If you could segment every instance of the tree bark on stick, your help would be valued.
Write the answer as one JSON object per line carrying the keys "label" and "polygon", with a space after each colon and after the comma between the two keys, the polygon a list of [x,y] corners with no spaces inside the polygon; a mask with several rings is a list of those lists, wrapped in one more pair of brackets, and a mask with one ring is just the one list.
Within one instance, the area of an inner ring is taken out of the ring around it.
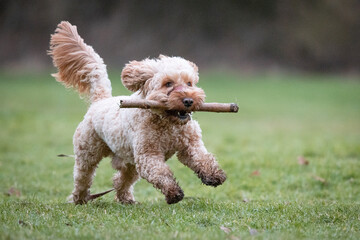
{"label": "tree bark on stick", "polygon": [[[175,110],[182,111],[186,111],[188,110],[184,107],[183,109],[168,109],[168,107],[164,104],[163,103],[151,100],[137,99],[136,100],[132,99],[133,100],[120,100],[120,108],[137,108],[150,109],[150,108],[154,109]],[[237,113],[239,108],[238,108],[237,104],[233,103],[203,103],[199,108],[194,111],[213,112],[232,112]]]}

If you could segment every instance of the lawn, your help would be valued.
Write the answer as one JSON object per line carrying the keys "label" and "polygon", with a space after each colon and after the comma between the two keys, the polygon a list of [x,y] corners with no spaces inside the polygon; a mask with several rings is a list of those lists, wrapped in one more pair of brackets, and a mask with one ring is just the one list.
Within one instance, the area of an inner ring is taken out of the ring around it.
{"label": "lawn", "polygon": [[[275,73],[269,74],[235,74],[219,72],[207,72],[200,75],[200,85],[207,94],[207,101],[237,102],[240,109],[238,114],[195,113],[194,118],[199,121],[203,131],[203,138],[208,150],[214,153],[228,177],[224,185],[216,188],[207,187],[187,168],[173,158],[168,162],[185,193],[185,199],[176,205],[167,205],[162,195],[144,180],[140,180],[135,186],[135,197],[142,204],[130,206],[120,205],[113,201],[113,192],[86,205],[76,206],[66,203],[66,198],[71,192],[73,159],[57,158],[58,153],[72,154],[72,134],[88,108],[75,92],[65,89],[48,74],[0,73],[0,239],[206,239],[360,239],[360,82],[358,78],[352,77]],[[98,168],[92,191],[99,192],[111,188],[113,171],[109,159],[104,159]],[[129,94],[121,85],[119,73],[111,76],[114,95]],[[299,163],[299,157],[309,164]]]}

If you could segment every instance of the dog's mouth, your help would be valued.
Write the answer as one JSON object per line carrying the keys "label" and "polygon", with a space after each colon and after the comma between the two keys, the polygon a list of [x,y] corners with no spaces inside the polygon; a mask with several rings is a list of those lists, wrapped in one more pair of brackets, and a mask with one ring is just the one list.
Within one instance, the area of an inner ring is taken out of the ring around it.
{"label": "dog's mouth", "polygon": [[168,110],[167,112],[166,110],[166,113],[181,120],[182,121],[184,121],[190,119],[191,115],[191,112],[181,111],[172,110]]}

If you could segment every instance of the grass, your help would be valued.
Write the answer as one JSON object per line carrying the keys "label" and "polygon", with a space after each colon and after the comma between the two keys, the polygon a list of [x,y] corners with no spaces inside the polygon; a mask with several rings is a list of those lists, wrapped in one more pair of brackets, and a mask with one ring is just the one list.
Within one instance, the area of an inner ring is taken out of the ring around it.
{"label": "grass", "polygon": [[[179,239],[350,239],[360,239],[360,82],[356,79],[345,79],[335,76],[273,74],[243,75],[215,72],[201,74],[200,85],[208,95],[207,101],[238,102],[240,109],[239,114],[196,113],[193,117],[199,121],[203,131],[203,138],[208,149],[216,155],[220,164],[227,173],[228,179],[225,184],[215,189],[202,185],[193,173],[174,158],[168,162],[187,197],[176,205],[167,205],[162,195],[144,180],[140,180],[135,187],[135,197],[143,204],[132,206],[125,206],[115,203],[111,194],[81,207],[65,203],[72,189],[72,159],[60,159],[55,156],[60,153],[72,154],[72,134],[86,111],[86,104],[72,91],[66,90],[47,74],[0,73],[0,239]],[[103,191],[111,187],[111,179],[114,172],[107,158],[101,162],[92,188],[93,192]],[[129,94],[121,85],[118,74],[112,74],[113,94]],[[309,165],[298,165],[298,156],[303,156],[309,161]],[[8,196],[8,191],[12,188],[13,192]]]}

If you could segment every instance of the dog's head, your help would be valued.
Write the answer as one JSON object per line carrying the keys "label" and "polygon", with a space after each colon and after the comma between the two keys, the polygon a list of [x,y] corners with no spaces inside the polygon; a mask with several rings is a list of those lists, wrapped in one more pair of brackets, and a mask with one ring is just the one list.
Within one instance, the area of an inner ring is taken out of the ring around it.
{"label": "dog's head", "polygon": [[195,87],[199,79],[198,74],[198,69],[195,64],[180,57],[169,57],[160,55],[158,59],[146,59],[142,61],[132,61],[126,65],[122,72],[122,82],[126,88],[134,92],[139,91],[139,93],[144,99],[153,100],[165,103],[170,110],[160,111],[155,112],[176,122],[181,123],[185,123],[191,119],[191,112],[198,109],[200,105],[204,102],[205,94],[201,88]]}

